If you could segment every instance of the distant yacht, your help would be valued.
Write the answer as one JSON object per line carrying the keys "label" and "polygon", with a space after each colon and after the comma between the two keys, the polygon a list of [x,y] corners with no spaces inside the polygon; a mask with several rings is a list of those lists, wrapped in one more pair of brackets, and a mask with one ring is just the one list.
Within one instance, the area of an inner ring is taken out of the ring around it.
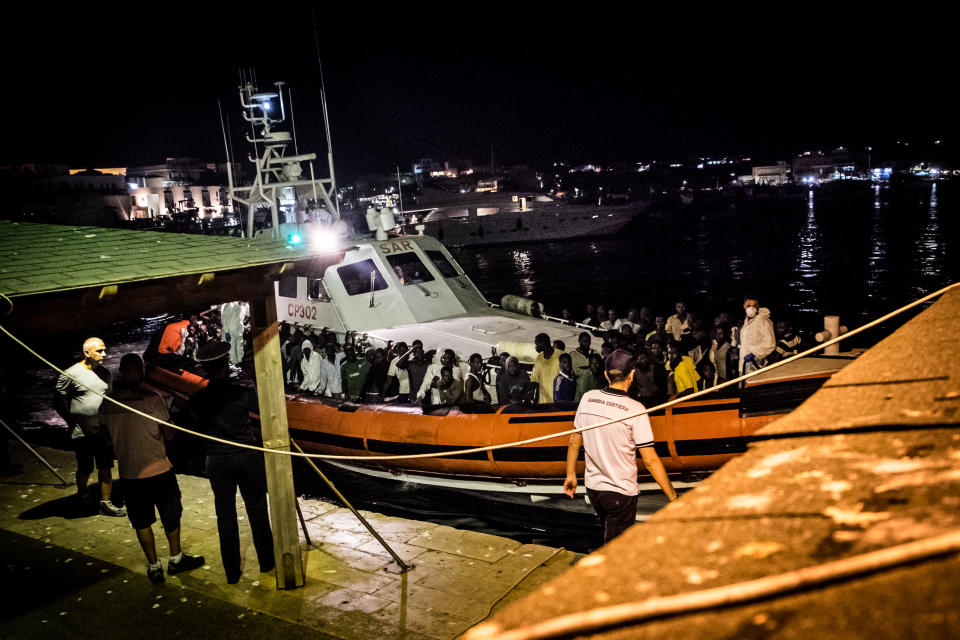
{"label": "distant yacht", "polygon": [[423,234],[435,237],[448,246],[464,246],[557,240],[571,238],[610,235],[618,232],[648,208],[649,203],[642,201],[618,205],[575,204],[560,201],[543,194],[491,193],[460,194],[434,206],[402,213],[407,223],[407,233],[413,233],[423,224]]}

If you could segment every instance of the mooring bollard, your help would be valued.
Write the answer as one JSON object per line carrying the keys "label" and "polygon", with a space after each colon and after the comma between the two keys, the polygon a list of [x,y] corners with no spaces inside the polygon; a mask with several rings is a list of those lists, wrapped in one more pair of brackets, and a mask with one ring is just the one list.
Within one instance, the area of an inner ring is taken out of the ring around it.
{"label": "mooring bollard", "polygon": [[[824,316],[824,330],[815,335],[816,342],[824,342],[847,333],[847,326],[840,326],[839,316],[834,315]],[[834,344],[825,347],[823,351],[824,355],[839,355],[839,344]]]}

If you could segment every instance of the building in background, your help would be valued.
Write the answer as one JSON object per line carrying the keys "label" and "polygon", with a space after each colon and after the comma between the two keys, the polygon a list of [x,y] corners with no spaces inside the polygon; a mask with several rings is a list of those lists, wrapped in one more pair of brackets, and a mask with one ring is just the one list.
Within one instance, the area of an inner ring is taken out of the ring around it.
{"label": "building in background", "polygon": [[761,185],[778,186],[790,183],[790,176],[791,168],[786,161],[778,161],[775,165],[759,166],[752,167],[752,184]]}
{"label": "building in background", "polygon": [[130,219],[168,217],[178,214],[189,214],[201,219],[216,219],[232,213],[232,206],[224,170],[219,165],[190,158],[169,158],[162,164],[127,168],[126,180],[132,200]]}
{"label": "building in background", "polygon": [[798,183],[813,184],[825,181],[860,177],[861,173],[867,173],[869,168],[866,153],[855,153],[844,147],[840,147],[828,153],[820,151],[808,151],[794,158],[792,162],[793,181]]}

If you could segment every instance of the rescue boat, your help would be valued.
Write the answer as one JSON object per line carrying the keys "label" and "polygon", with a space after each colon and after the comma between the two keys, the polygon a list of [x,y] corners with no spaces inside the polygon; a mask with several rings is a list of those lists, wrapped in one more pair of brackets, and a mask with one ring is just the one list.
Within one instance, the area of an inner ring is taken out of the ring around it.
{"label": "rescue boat", "polygon": [[[369,475],[468,490],[521,494],[526,501],[560,496],[568,441],[565,435],[531,444],[465,454],[460,450],[511,443],[571,429],[576,407],[573,403],[525,405],[503,404],[471,410],[454,407],[423,408],[420,404],[361,404],[304,393],[286,394],[289,433],[307,452],[356,457],[333,463]],[[326,328],[344,337],[349,332],[364,334],[371,345],[422,339],[425,350],[451,348],[465,361],[474,352],[484,354],[506,350],[531,364],[533,337],[540,332],[573,345],[582,329],[550,319],[536,304],[514,305],[535,315],[530,316],[489,304],[441,243],[430,236],[399,236],[383,240],[355,239],[341,261],[318,273],[281,280],[276,287],[279,320]],[[694,481],[746,450],[752,435],[773,419],[792,410],[855,356],[851,354],[809,358],[752,378],[743,388],[731,388],[651,413],[657,451],[669,473],[681,484]],[[151,383],[184,398],[205,384],[200,366],[186,357],[158,354],[159,335],[148,356]],[[406,456],[433,453],[436,457],[364,461],[369,456]],[[640,474],[642,484],[651,489],[656,486]]]}

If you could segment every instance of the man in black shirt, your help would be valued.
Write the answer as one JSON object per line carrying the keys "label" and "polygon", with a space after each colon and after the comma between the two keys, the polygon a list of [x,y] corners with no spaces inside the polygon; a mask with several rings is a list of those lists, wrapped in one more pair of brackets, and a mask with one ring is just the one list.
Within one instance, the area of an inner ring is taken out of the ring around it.
{"label": "man in black shirt", "polygon": [[[206,468],[214,495],[222,559],[228,584],[237,584],[242,572],[236,502],[236,494],[238,487],[244,502],[261,571],[268,572],[274,568],[273,539],[269,521],[266,496],[267,490],[264,460],[262,452],[242,448],[221,442],[205,441],[207,453]],[[256,390],[230,378],[229,356],[230,345],[221,341],[207,343],[197,356],[209,376],[209,386],[191,395],[189,408],[198,419],[200,430],[212,436],[233,442],[262,447],[262,438],[259,426],[251,421],[250,414],[259,412]]]}

